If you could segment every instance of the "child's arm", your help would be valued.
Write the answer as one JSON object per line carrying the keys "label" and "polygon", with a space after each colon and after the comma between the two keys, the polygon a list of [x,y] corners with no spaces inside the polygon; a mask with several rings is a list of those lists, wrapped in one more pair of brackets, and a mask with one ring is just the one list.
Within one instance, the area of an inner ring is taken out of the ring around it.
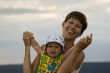
{"label": "child's arm", "polygon": [[43,51],[40,46],[38,42],[37,42],[33,36],[31,38],[31,44],[33,48],[37,51],[40,56]]}
{"label": "child's arm", "polygon": [[[32,66],[32,73],[36,73],[36,71],[38,68],[40,59],[40,55],[38,53],[37,55],[32,63],[31,68]],[[43,50],[45,46],[46,45],[42,45],[41,48]]]}

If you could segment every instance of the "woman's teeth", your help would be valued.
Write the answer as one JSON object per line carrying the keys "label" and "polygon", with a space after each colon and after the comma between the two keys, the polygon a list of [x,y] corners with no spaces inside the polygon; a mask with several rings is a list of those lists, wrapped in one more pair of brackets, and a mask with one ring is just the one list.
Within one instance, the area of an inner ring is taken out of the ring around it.
{"label": "woman's teeth", "polygon": [[70,34],[74,34],[73,31],[72,32],[69,28],[68,31]]}

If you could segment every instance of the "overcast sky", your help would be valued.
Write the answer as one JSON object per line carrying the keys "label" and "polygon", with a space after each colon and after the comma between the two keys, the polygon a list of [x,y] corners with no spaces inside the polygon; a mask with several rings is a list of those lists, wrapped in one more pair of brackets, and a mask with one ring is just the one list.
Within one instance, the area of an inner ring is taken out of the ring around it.
{"label": "overcast sky", "polygon": [[[80,11],[84,13],[87,17],[88,23],[88,27],[87,29],[82,36],[85,36],[90,33],[93,33],[93,41],[91,45],[86,49],[84,51],[86,55],[84,62],[110,62],[110,38],[110,0],[0,0],[0,65],[3,64],[21,64],[23,63],[24,51],[24,47],[22,39],[22,33],[25,31],[31,31],[39,42],[41,44],[45,43],[45,40],[49,34],[54,33],[56,33],[61,34],[62,30],[62,25],[61,25],[65,17],[69,12],[74,11]],[[31,52],[32,56],[32,61],[36,54],[36,53],[32,48]]]}

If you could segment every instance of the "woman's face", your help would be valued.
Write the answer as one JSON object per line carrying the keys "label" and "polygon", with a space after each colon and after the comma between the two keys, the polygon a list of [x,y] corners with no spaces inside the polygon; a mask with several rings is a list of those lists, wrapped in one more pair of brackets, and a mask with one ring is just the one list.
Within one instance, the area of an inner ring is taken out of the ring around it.
{"label": "woman's face", "polygon": [[80,36],[81,34],[81,32],[82,26],[80,22],[74,18],[70,18],[68,21],[63,23],[63,35],[65,39],[74,39]]}

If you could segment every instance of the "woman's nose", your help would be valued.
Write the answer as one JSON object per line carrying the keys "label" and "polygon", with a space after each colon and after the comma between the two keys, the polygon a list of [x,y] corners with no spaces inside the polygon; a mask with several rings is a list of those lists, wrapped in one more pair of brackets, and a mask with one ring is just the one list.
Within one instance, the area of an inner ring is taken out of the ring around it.
{"label": "woman's nose", "polygon": [[75,27],[75,25],[74,23],[71,27],[72,31],[73,30],[77,29]]}

